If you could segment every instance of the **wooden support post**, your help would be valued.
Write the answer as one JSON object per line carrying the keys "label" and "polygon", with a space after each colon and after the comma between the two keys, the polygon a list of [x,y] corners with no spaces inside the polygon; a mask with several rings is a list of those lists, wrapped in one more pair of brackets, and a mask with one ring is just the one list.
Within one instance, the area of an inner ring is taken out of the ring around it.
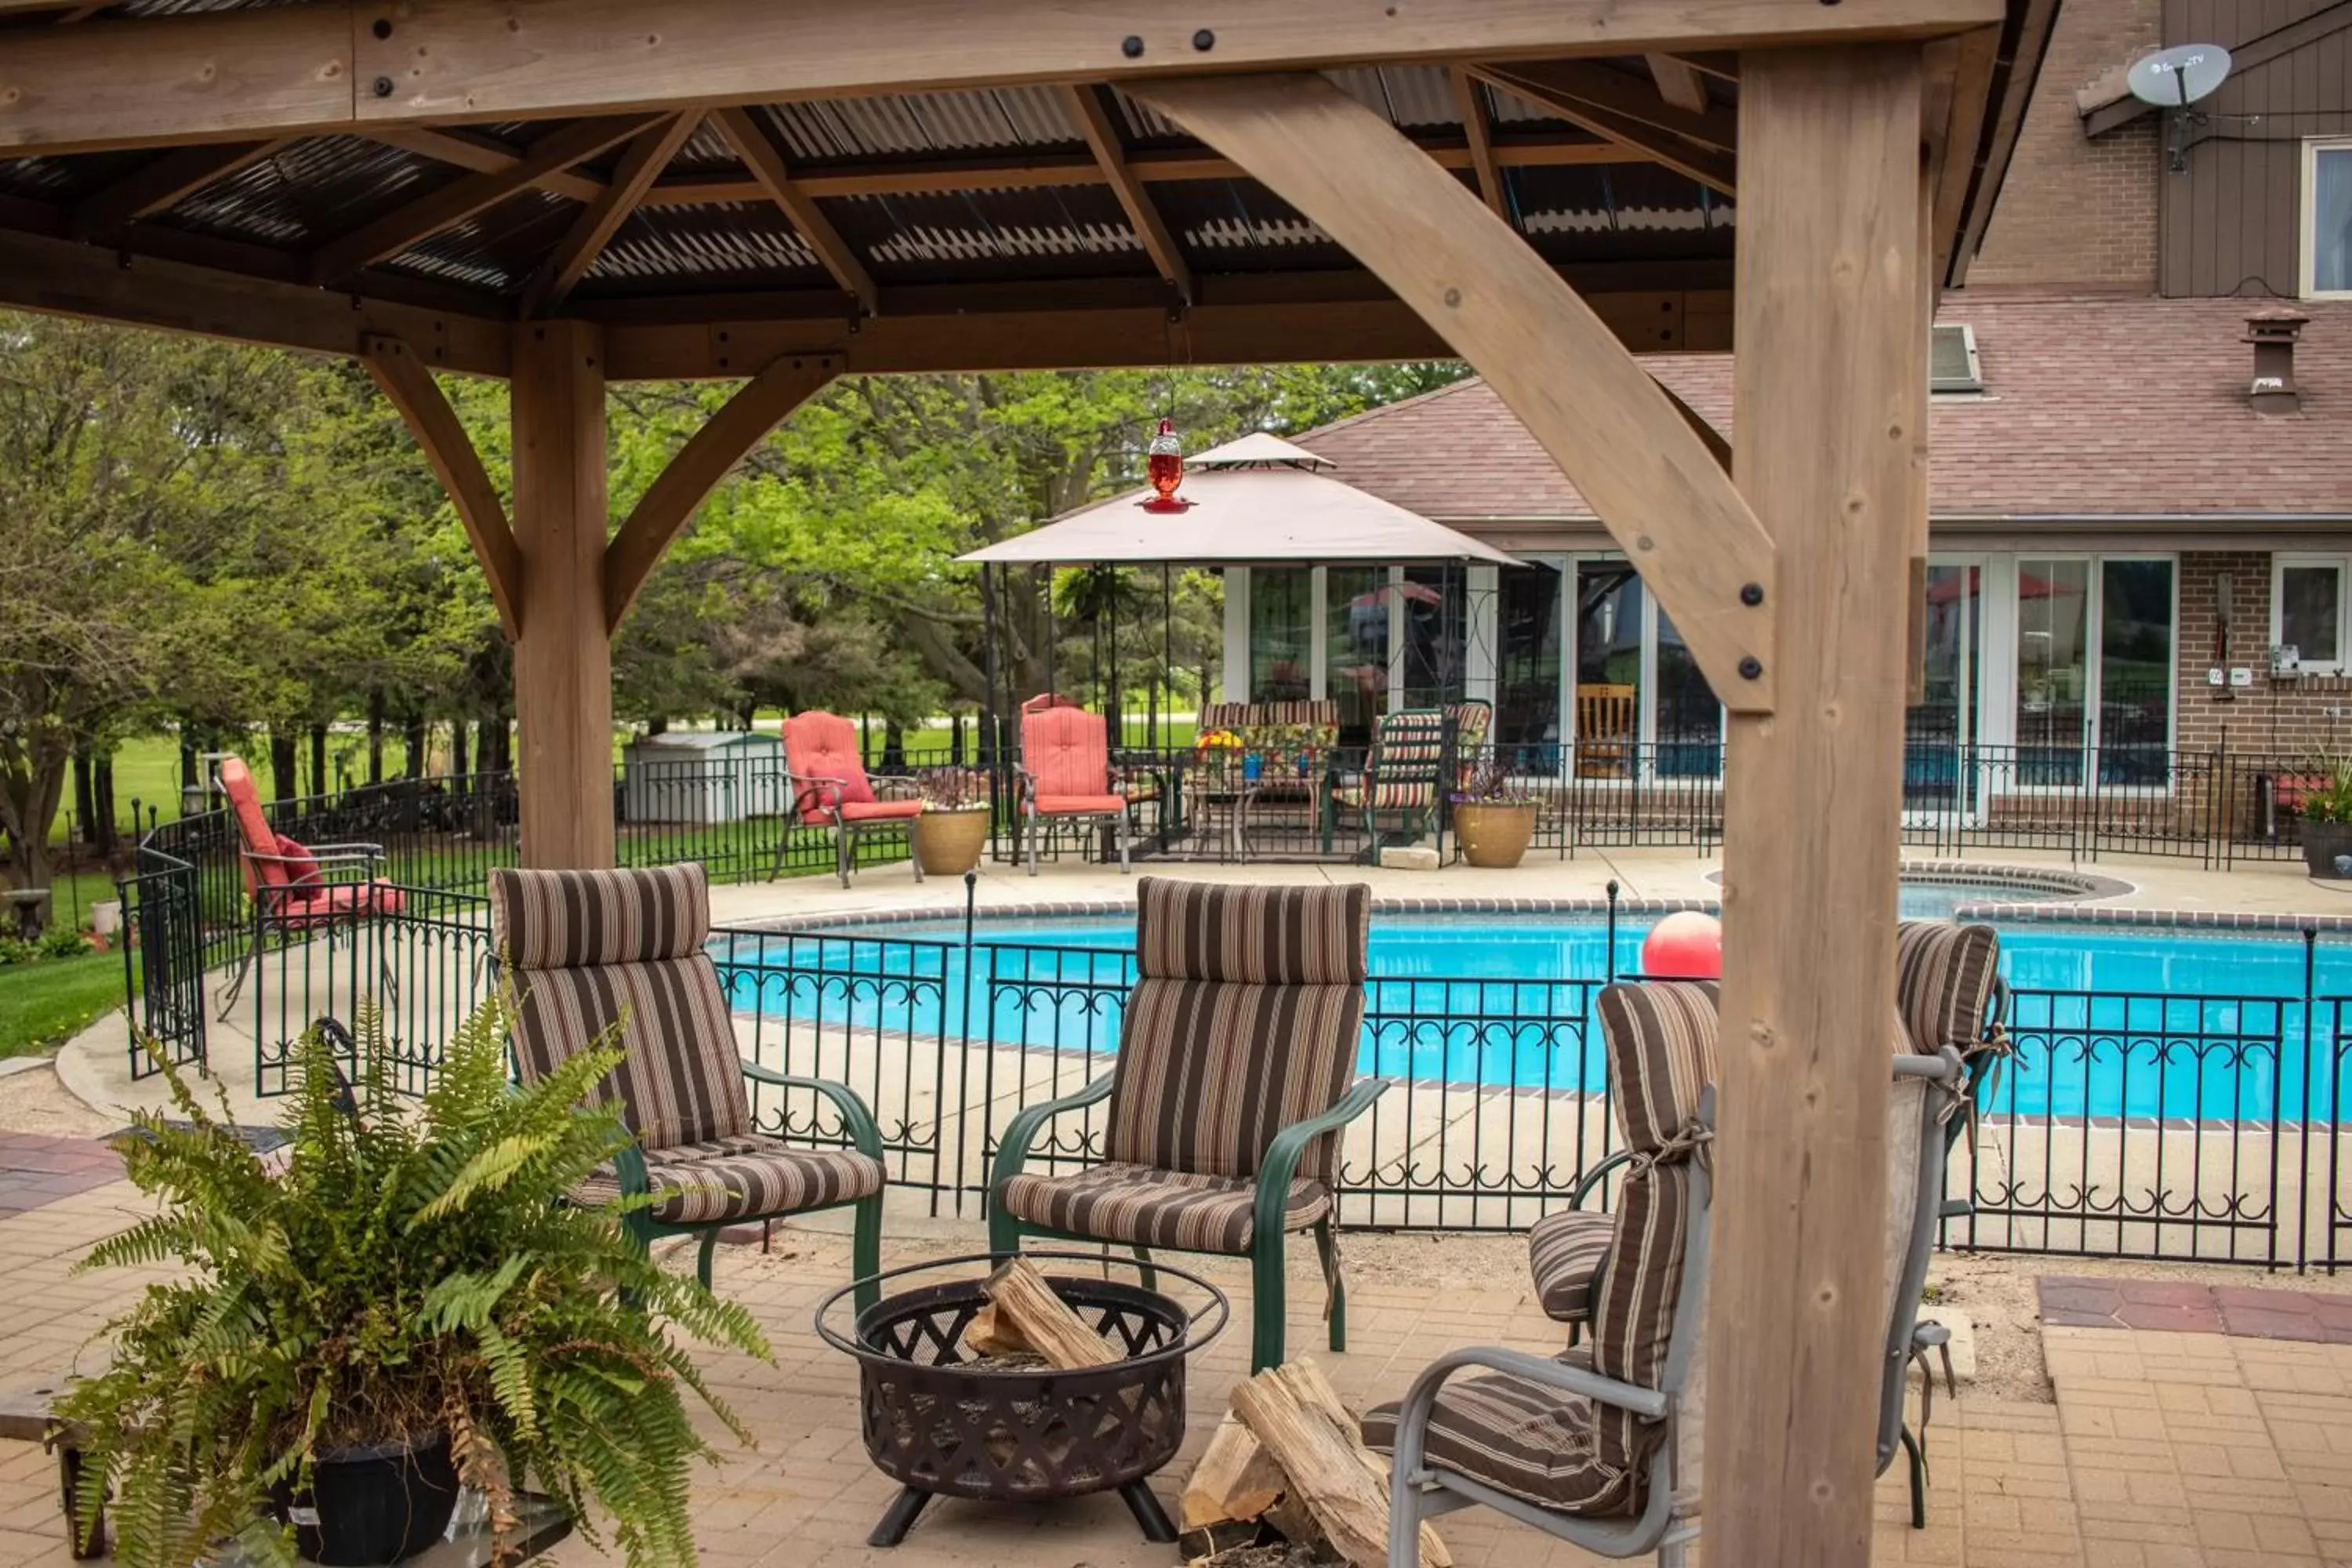
{"label": "wooden support post", "polygon": [[1918,327],[1920,61],[1916,45],[1747,52],[1741,62],[1734,477],[1775,547],[1780,705],[1771,716],[1732,714],[1728,726],[1720,1101],[1708,1345],[1706,1556],[1715,1568],[1868,1563],[1883,1311],[1884,1126],[1893,994],[1911,468],[1924,344]]}
{"label": "wooden support post", "polygon": [[607,531],[605,379],[601,332],[584,322],[559,320],[518,327],[513,345],[512,431],[514,526],[523,566],[520,627],[515,647],[516,703],[521,745],[519,785],[523,864],[535,868],[593,868],[614,864],[610,655],[605,628],[604,566]]}

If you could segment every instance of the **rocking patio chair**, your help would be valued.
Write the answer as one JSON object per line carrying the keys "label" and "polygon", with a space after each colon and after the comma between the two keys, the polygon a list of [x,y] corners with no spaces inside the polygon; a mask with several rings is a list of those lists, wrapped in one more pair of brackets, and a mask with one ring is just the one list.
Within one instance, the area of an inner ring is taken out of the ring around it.
{"label": "rocking patio chair", "polygon": [[[1358,1079],[1370,906],[1368,887],[1244,887],[1147,878],[1138,883],[1138,979],[1126,1003],[1117,1068],[1076,1094],[1022,1110],[1006,1131],[991,1181],[991,1250],[1003,1257],[1017,1252],[1023,1236],[1128,1245],[1147,1260],[1151,1247],[1252,1258],[1255,1373],[1283,1361],[1286,1332],[1284,1252],[1287,1233],[1312,1230],[1324,1268],[1331,1350],[1345,1350],[1345,1293],[1332,1226],[1339,1131],[1368,1110],[1387,1086],[1381,1079]],[[1025,1173],[1032,1144],[1048,1121],[1108,1099],[1102,1163],[1066,1175]]]}
{"label": "rocking patio chair", "polygon": [[[792,800],[792,826],[833,827],[837,875],[843,889],[850,886],[858,838],[877,832],[903,835],[917,883],[924,879],[920,859],[913,854],[914,824],[924,807],[912,779],[866,773],[855,727],[848,719],[824,710],[809,710],[785,719],[781,726],[786,752],[787,789]],[[790,827],[779,837],[775,870],[781,874],[791,835]]]}
{"label": "rocking patio chair", "polygon": [[[646,869],[560,871],[493,868],[488,882],[495,947],[515,986],[513,1040],[520,1073],[533,1082],[617,1028],[625,1058],[593,1096],[593,1104],[617,1100],[634,1142],[573,1195],[587,1204],[651,1193],[657,1202],[627,1214],[625,1224],[643,1247],[666,1235],[698,1235],[698,1276],[709,1286],[715,1243],[728,1226],[854,1205],[853,1268],[862,1309],[872,1303],[886,1174],[878,1130],[865,1102],[844,1084],[778,1071],[741,1058],[724,993],[704,944],[709,933],[708,883],[700,863]],[[831,1104],[841,1126],[811,1149],[758,1131],[745,1080],[812,1093]]]}
{"label": "rocking patio chair", "polygon": [[[250,973],[254,975],[258,1006],[260,963],[270,936],[326,934],[331,943],[347,932],[355,940],[363,924],[374,917],[397,914],[404,905],[402,891],[376,875],[383,852],[380,846],[364,842],[307,846],[272,828],[249,770],[243,759],[226,755],[215,763],[215,779],[229,804],[239,843],[239,865],[251,918],[248,941],[216,1015],[226,1020]],[[389,952],[379,949],[380,977],[387,997],[397,997],[397,980]]]}

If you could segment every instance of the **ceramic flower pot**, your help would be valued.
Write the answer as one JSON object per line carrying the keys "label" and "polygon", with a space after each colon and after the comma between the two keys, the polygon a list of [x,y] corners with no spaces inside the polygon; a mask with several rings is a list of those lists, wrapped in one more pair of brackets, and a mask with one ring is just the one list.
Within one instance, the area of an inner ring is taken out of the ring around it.
{"label": "ceramic flower pot", "polygon": [[1464,859],[1475,868],[1507,868],[1518,866],[1530,842],[1537,822],[1537,805],[1531,802],[1458,804],[1454,808],[1454,828]]}
{"label": "ceramic flower pot", "polygon": [[977,866],[989,837],[991,813],[984,805],[964,808],[948,809],[929,806],[917,817],[914,831],[914,853],[926,875],[959,876]]}

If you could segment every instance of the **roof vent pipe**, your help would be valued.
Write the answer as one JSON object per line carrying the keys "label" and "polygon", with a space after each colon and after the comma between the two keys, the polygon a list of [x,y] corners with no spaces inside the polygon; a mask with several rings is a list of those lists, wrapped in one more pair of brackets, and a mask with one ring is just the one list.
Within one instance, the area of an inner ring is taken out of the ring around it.
{"label": "roof vent pipe", "polygon": [[2284,414],[2299,411],[2300,402],[2294,374],[2294,349],[2309,317],[2292,309],[2275,308],[2254,312],[2246,319],[2247,330],[2242,341],[2253,346],[2253,376],[2250,389],[2250,401],[2258,413]]}

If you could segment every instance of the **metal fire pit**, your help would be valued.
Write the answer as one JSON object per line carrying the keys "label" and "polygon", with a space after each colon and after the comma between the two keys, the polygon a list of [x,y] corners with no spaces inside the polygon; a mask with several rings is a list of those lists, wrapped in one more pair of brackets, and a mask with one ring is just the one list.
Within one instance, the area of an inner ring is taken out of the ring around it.
{"label": "metal fire pit", "polygon": [[1128,1354],[1116,1363],[1080,1370],[968,1365],[961,1332],[987,1301],[982,1283],[998,1260],[985,1253],[885,1271],[877,1284],[960,1268],[965,1277],[901,1290],[857,1314],[846,1334],[833,1321],[856,1286],[834,1292],[816,1312],[819,1335],[861,1363],[862,1436],[875,1465],[904,1487],[868,1538],[873,1546],[896,1546],[934,1495],[988,1500],[1049,1501],[1117,1489],[1151,1542],[1174,1542],[1177,1532],[1144,1479],[1174,1458],[1185,1433],[1185,1359],[1223,1330],[1230,1307],[1213,1285],[1184,1270],[1087,1253],[1043,1251],[1024,1254],[1034,1262],[1130,1268],[1145,1281],[1162,1274],[1197,1289],[1207,1300],[1195,1314],[1144,1283],[1062,1273],[1047,1276],[1057,1295]]}

